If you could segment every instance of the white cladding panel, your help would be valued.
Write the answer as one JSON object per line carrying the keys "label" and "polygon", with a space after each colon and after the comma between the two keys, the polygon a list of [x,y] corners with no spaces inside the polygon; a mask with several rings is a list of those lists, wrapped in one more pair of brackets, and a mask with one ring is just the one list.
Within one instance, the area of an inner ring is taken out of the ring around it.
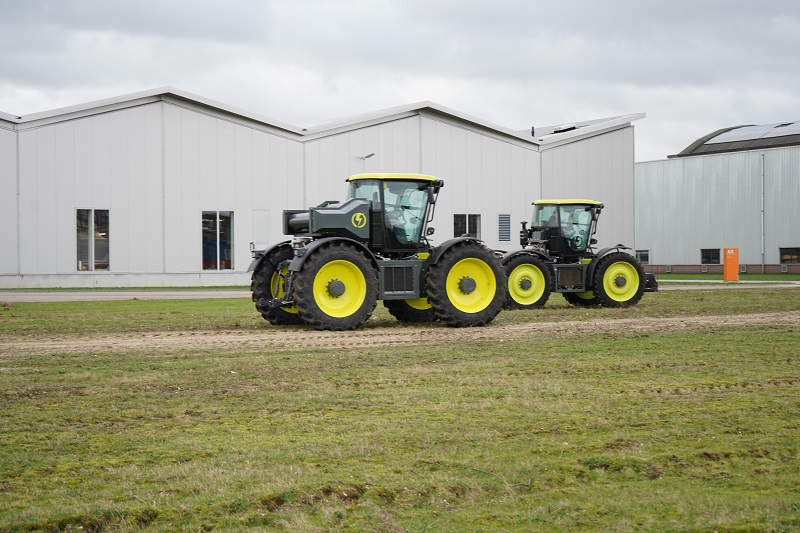
{"label": "white cladding panel", "polygon": [[[345,181],[350,175],[368,172],[401,172],[420,173],[419,117],[415,116],[376,125],[370,126],[307,142],[304,147],[305,155],[305,184],[301,203],[286,205],[285,209],[304,209],[327,200],[344,200],[346,188]],[[364,157],[370,154],[375,154],[368,158]]]}
{"label": "white cladding panel", "polygon": [[[426,117],[422,119],[422,134],[421,143],[423,147],[422,172],[444,179],[445,185],[439,197],[436,208],[434,243],[439,243],[455,236],[453,214],[479,214],[481,218],[481,238],[490,248],[510,250],[519,248],[517,223],[530,220],[532,208],[531,203],[540,193],[542,181],[539,164],[539,153],[533,149],[504,141],[487,134],[469,129],[458,124]],[[498,218],[500,214],[510,215],[512,223],[511,241],[501,242],[499,238]]]}
{"label": "white cladding panel", "polygon": [[0,128],[0,225],[3,229],[0,233],[0,274],[16,274],[18,270],[18,227],[17,204],[17,140],[15,132]]}
{"label": "white cladding panel", "polygon": [[166,273],[202,273],[202,211],[233,211],[234,253],[233,271],[245,272],[251,260],[249,242],[258,241],[263,245],[283,240],[281,219],[282,211],[302,203],[302,166],[303,146],[299,143],[234,122],[170,104],[164,104],[165,170],[164,184]]}
{"label": "white cladding panel", "polygon": [[800,195],[800,147],[761,151],[751,151],[648,162],[636,164],[636,184],[637,249],[650,249],[650,262],[654,264],[685,265],[701,264],[700,249],[739,248],[739,264],[762,264],[762,171],[764,193],[763,240],[764,264],[779,264],[779,247],[800,247],[800,213],[797,208],[797,200]]}
{"label": "white cladding panel", "polygon": [[159,105],[153,104],[41,127],[19,133],[20,201],[22,208],[19,217],[21,241],[20,267],[22,275],[76,274],[76,209],[110,209],[110,266],[112,272],[153,272],[161,270],[160,260],[148,262],[148,258],[160,257],[161,213],[160,163],[161,159],[161,126]]}
{"label": "white cladding panel", "polygon": [[632,248],[634,244],[634,134],[633,126],[542,151],[542,177],[541,195],[533,199],[556,199],[560,198],[589,199],[603,202],[605,207],[600,217],[596,237],[598,241],[596,249],[621,243]]}

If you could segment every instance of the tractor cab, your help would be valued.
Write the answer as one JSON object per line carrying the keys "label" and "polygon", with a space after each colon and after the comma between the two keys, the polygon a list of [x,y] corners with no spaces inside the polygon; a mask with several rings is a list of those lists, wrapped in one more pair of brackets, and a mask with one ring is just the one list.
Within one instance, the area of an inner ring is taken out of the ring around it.
{"label": "tractor cab", "polygon": [[433,228],[426,229],[427,224],[432,220],[437,196],[444,182],[432,176],[417,174],[383,174],[359,174],[349,177],[348,200],[365,200],[369,202],[370,237],[368,246],[375,252],[388,255],[403,255],[418,249],[424,244],[424,237],[433,233]]}
{"label": "tractor cab", "polygon": [[523,241],[537,241],[539,245],[544,247],[549,255],[556,258],[567,259],[577,258],[587,255],[591,255],[591,246],[597,242],[593,237],[595,232],[598,218],[603,206],[601,202],[590,200],[538,200],[533,203],[534,209],[530,233],[523,231]]}

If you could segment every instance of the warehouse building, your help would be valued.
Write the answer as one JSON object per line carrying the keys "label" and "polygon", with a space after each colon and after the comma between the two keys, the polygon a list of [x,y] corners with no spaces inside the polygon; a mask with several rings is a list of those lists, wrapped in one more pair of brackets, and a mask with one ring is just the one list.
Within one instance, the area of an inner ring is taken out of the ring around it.
{"label": "warehouse building", "polygon": [[800,272],[800,122],[739,126],[718,130],[695,141],[680,153],[666,160],[636,163],[636,254],[655,272],[721,272],[725,249],[738,248],[740,272],[757,273]]}
{"label": "warehouse building", "polygon": [[305,129],[270,119],[170,87],[20,117],[0,112],[0,250],[0,288],[51,287],[190,286],[248,285],[251,244],[258,248],[283,240],[281,217],[283,209],[306,208],[326,200],[344,200],[346,177],[361,172],[408,172],[432,174],[446,181],[437,206],[433,244],[468,232],[495,249],[517,249],[519,222],[530,219],[532,200],[550,197],[596,198],[607,204],[598,235],[600,246],[624,242],[634,244],[634,138],[632,122],[645,117],[640,113],[555,128],[514,131],[430,102],[401,106]]}

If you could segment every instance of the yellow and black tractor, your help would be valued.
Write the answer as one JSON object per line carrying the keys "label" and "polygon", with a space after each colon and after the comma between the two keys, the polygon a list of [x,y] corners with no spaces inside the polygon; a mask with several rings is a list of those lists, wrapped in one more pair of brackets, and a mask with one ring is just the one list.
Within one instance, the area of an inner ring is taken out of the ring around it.
{"label": "yellow and black tractor", "polygon": [[427,239],[435,232],[428,225],[432,220],[437,197],[444,183],[436,177],[420,174],[357,174],[348,178],[348,196],[345,202],[327,202],[306,210],[286,210],[283,214],[284,233],[293,237],[264,250],[253,250],[251,292],[256,308],[266,320],[275,325],[307,324],[318,330],[350,330],[361,326],[371,315],[379,299],[399,321],[422,322],[440,320],[453,327],[481,326],[491,321],[502,309],[506,293],[506,277],[498,257],[479,240],[469,237],[454,238],[434,247]]}
{"label": "yellow and black tractor", "polygon": [[502,255],[502,263],[508,277],[507,309],[530,309],[544,306],[552,292],[561,293],[568,302],[576,306],[628,307],[639,302],[645,292],[657,292],[658,284],[654,275],[645,273],[641,264],[636,258],[625,251],[631,249],[620,244],[594,252],[592,246],[598,242],[593,237],[596,231],[599,216],[604,206],[601,202],[590,200],[538,200],[533,203],[534,211],[530,229],[524,221],[520,235],[520,242],[524,249]]}

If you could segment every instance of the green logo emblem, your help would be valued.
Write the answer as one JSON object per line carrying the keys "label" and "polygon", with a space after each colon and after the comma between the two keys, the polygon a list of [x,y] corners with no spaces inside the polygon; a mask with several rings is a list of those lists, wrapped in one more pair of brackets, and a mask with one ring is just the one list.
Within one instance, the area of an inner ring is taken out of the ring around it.
{"label": "green logo emblem", "polygon": [[351,219],[352,224],[354,227],[359,229],[365,227],[367,220],[366,214],[359,212],[356,213],[354,213]]}

